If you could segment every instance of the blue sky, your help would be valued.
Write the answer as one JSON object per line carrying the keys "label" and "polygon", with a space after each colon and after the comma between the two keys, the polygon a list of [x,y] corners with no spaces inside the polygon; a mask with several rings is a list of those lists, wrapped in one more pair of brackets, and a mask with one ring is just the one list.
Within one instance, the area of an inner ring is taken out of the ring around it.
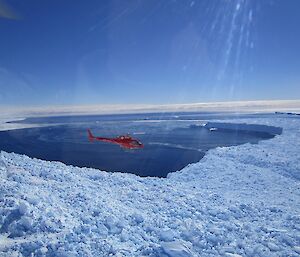
{"label": "blue sky", "polygon": [[32,105],[105,104],[161,104],[245,100],[300,99],[300,94],[300,0],[280,1],[241,0],[157,1],[126,1],[122,0],[98,1],[45,0],[7,1],[0,3],[0,29],[1,33],[0,48],[0,105]]}

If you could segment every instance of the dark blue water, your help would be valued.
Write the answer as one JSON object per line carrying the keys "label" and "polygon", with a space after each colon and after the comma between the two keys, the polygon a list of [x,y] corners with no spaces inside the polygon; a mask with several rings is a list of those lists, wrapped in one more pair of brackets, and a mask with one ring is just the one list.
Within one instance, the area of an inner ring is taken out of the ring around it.
{"label": "dark blue water", "polygon": [[[253,130],[245,128],[239,129],[240,125],[215,130],[201,125],[212,119],[223,119],[226,123],[226,119],[237,118],[236,114],[206,113],[178,113],[156,114],[149,114],[78,116],[30,118],[16,123],[36,124],[41,127],[0,132],[0,149],[5,151],[23,154],[45,160],[58,161],[80,167],[91,167],[109,171],[117,171],[133,173],[142,176],[151,176],[164,177],[170,172],[179,170],[191,163],[198,162],[205,154],[207,150],[220,146],[229,146],[247,143],[257,143],[261,140],[269,139],[275,136],[266,129]],[[96,136],[114,137],[128,133],[142,141],[145,147],[137,150],[124,150],[117,145],[101,142],[88,142],[86,128],[91,129]],[[244,115],[238,117],[253,117],[257,118],[257,115]]]}

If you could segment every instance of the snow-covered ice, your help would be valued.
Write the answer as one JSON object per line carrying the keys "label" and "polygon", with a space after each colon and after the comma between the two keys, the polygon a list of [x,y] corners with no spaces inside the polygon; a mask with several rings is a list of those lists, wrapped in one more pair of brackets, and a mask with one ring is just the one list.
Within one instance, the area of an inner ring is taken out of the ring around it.
{"label": "snow-covered ice", "polygon": [[47,162],[20,155],[1,152],[0,159],[0,256],[181,256],[300,256],[300,117],[289,117],[283,115],[279,117],[237,120],[229,121],[271,125],[284,128],[282,134],[254,145],[248,144],[237,146],[210,150],[200,162],[188,166],[182,170],[169,174],[167,178],[143,178],[130,174],[110,173],[93,169],[68,166],[58,162]]}

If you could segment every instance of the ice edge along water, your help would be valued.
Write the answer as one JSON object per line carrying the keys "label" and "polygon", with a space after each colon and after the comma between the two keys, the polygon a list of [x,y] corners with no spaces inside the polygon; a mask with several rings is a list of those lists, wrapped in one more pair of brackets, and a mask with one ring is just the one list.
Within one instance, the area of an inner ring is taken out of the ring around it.
{"label": "ice edge along water", "polygon": [[300,118],[282,117],[235,120],[229,121],[270,125],[282,127],[284,133],[270,140],[262,141],[255,145],[248,144],[211,150],[207,154],[199,163],[192,164],[180,171],[169,174],[167,179],[153,178],[141,178],[132,174],[110,173],[93,169],[68,166],[58,162],[47,162],[15,154],[1,153],[0,166],[0,256],[176,256],[300,256],[300,192],[299,188],[300,170]]}

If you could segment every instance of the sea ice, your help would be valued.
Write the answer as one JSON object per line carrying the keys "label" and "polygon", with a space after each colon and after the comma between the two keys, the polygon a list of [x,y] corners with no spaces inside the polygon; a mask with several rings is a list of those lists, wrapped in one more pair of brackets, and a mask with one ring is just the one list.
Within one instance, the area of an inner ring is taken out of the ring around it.
{"label": "sea ice", "polygon": [[[283,128],[282,134],[254,145],[247,144],[210,150],[200,162],[190,165],[179,171],[169,174],[167,178],[142,178],[132,174],[110,173],[89,168],[79,168],[65,165],[61,163],[44,161],[17,154],[0,152],[0,256],[150,256],[300,256],[300,153],[300,120],[298,116],[281,115],[271,118],[266,118],[231,120],[227,122],[253,124],[253,128],[258,125],[270,125]],[[213,128],[218,128],[218,123],[212,123]]]}

